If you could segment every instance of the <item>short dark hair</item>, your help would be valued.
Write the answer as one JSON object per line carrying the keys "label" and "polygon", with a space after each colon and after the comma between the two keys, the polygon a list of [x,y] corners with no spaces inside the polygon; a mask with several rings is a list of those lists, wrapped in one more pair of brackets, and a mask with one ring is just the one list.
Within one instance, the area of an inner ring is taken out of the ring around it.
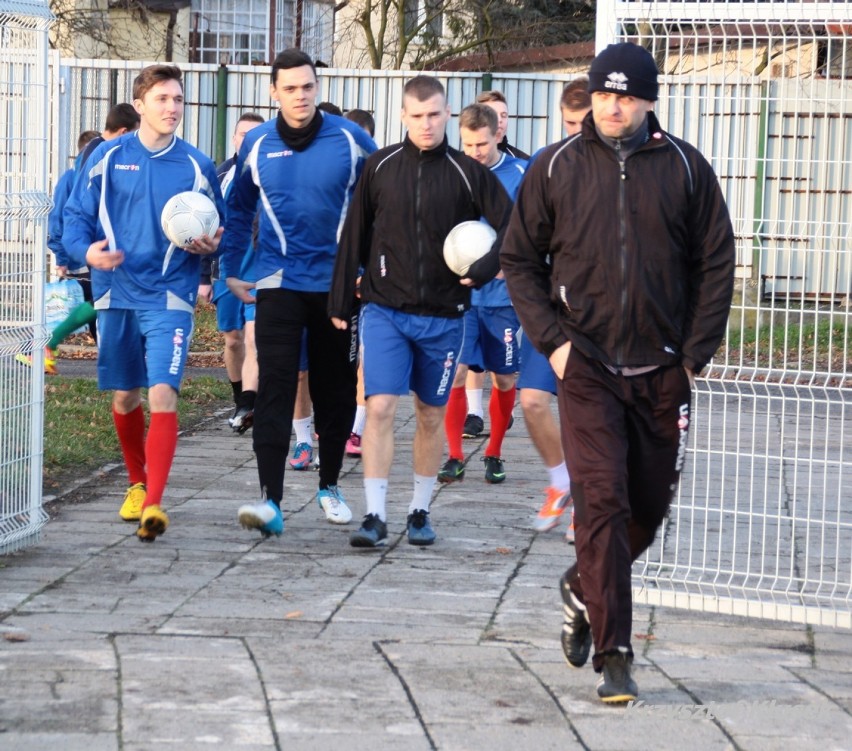
{"label": "short dark hair", "polygon": [[484,104],[478,103],[474,103],[464,108],[460,114],[459,119],[459,127],[474,131],[487,127],[491,131],[492,135],[496,135],[499,123],[496,112],[490,107]]}
{"label": "short dark hair", "polygon": [[261,124],[266,122],[265,118],[257,112],[248,111],[241,114],[236,124],[238,124],[241,122],[253,122]]}
{"label": "short dark hair", "polygon": [[286,70],[306,66],[310,67],[316,78],[316,67],[312,59],[304,52],[296,48],[288,48],[278,54],[274,59],[271,70],[271,80],[274,85],[277,80],[277,74],[279,70]]}
{"label": "short dark hair", "polygon": [[156,64],[145,67],[134,80],[132,96],[134,100],[143,99],[145,94],[154,86],[165,81],[174,80],[178,82],[183,90],[182,72],[180,68],[173,65]]}
{"label": "short dark hair", "polygon": [[361,109],[355,108],[347,111],[344,115],[344,117],[355,123],[368,132],[371,137],[374,137],[375,133],[375,119],[368,111]]}
{"label": "short dark hair", "polygon": [[591,108],[591,96],[588,90],[588,78],[584,76],[573,80],[565,85],[561,96],[560,107],[572,111],[581,111]]}
{"label": "short dark hair", "polygon": [[321,110],[327,113],[339,116],[342,116],[343,114],[342,110],[336,105],[330,102],[322,102],[317,105],[317,109]]}
{"label": "short dark hair", "polygon": [[425,75],[417,75],[406,83],[403,90],[403,97],[408,96],[413,96],[418,101],[423,102],[436,95],[446,96],[444,87],[438,79],[434,77]]}
{"label": "short dark hair", "polygon": [[476,103],[499,102],[507,104],[506,98],[502,92],[498,90],[488,90],[480,93],[476,98]]}
{"label": "short dark hair", "polygon": [[91,141],[100,136],[99,132],[95,130],[85,130],[79,134],[77,142],[77,149],[80,153]]}
{"label": "short dark hair", "polygon": [[139,126],[141,119],[139,114],[131,104],[127,103],[115,104],[109,111],[105,123],[104,130],[114,133],[124,128],[128,131],[135,130]]}

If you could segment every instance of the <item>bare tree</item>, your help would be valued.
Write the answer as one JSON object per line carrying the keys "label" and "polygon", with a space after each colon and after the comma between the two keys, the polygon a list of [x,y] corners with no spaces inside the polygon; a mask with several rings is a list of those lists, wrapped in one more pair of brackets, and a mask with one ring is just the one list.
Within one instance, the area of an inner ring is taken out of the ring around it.
{"label": "bare tree", "polygon": [[343,64],[367,64],[374,68],[397,69],[404,67],[419,69],[430,68],[448,59],[476,52],[492,55],[498,52],[591,39],[594,35],[595,4],[590,0],[348,0],[337,7],[349,11],[338,20],[338,33],[349,47],[349,60]]}
{"label": "bare tree", "polygon": [[168,61],[172,59],[175,23],[177,10],[173,8],[163,8],[163,12],[154,12],[144,0],[92,0],[88,3],[77,0],[50,0],[50,8],[56,19],[50,33],[50,43],[52,47],[77,56],[103,56],[115,59],[136,59],[140,56]]}

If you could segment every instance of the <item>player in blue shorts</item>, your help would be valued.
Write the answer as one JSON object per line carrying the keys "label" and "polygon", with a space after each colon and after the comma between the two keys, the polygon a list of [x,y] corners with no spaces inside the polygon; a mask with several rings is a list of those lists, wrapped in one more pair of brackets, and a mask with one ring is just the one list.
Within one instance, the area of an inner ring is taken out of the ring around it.
{"label": "player in blue shorts", "polygon": [[[88,265],[92,270],[94,306],[98,313],[98,380],[100,389],[113,391],[113,418],[131,484],[119,513],[124,520],[140,521],[136,536],[149,543],[166,530],[169,518],[160,505],[175,452],[178,434],[177,413],[178,393],[191,338],[200,269],[200,256],[217,252],[221,230],[212,238],[200,237],[185,249],[173,246],[164,234],[159,221],[165,203],[178,192],[198,190],[214,200],[222,216],[224,207],[213,162],[174,134],[183,116],[184,100],[180,68],[169,65],[151,65],[142,70],[133,83],[133,103],[141,118],[139,130],[101,144],[92,152],[65,208],[63,245],[76,266]],[[141,390],[146,387],[151,417],[146,436]]]}
{"label": "player in blue shorts", "polygon": [[[215,305],[218,330],[222,332],[225,341],[224,354],[224,364],[232,389],[235,406],[234,411],[228,421],[230,426],[236,433],[243,434],[252,426],[257,384],[257,360],[254,339],[254,303],[246,303],[231,293],[225,280],[220,277],[218,259],[203,259],[202,264],[202,277],[198,295]],[[235,154],[216,167],[222,193],[226,200],[236,169],[236,157],[247,132],[266,121],[256,112],[245,112],[239,117],[232,139]],[[250,242],[240,268],[240,278],[253,281],[254,248]]]}
{"label": "player in blue shorts", "polygon": [[[476,371],[491,371],[493,384],[489,406],[491,431],[484,457],[486,482],[496,484],[505,481],[506,476],[502,453],[502,443],[510,421],[515,399],[515,374],[519,368],[517,334],[519,324],[501,274],[472,294],[472,306],[465,316],[465,342],[449,399],[445,420],[449,458],[438,474],[438,481],[447,483],[464,479],[465,467],[462,439],[468,410],[465,382],[469,367]],[[464,153],[489,169],[499,180],[512,199],[523,177],[526,162],[498,150],[498,116],[492,108],[484,104],[473,104],[463,109],[458,120]]]}
{"label": "player in blue shorts", "polygon": [[[548,471],[549,483],[545,491],[545,499],[532,524],[537,531],[546,531],[552,529],[558,524],[563,512],[571,504],[570,479],[562,449],[559,429],[550,407],[551,395],[556,395],[556,381],[554,372],[547,358],[534,348],[521,330],[519,337],[521,365],[517,386],[520,393],[520,401],[528,432]],[[567,534],[567,539],[573,543],[573,520]]]}
{"label": "player in blue shorts", "polygon": [[[565,509],[571,505],[570,478],[562,449],[559,427],[550,408],[551,396],[556,394],[556,378],[548,359],[532,346],[528,339],[521,335],[521,370],[518,384],[521,405],[530,437],[543,460],[548,471],[549,483],[545,490],[545,499],[532,524],[537,531],[547,531],[557,526]],[[570,82],[564,87],[560,103],[561,115],[566,134],[569,138],[580,133],[583,120],[591,108],[591,97],[588,91],[588,78],[582,77]],[[566,539],[573,544],[574,538],[574,510],[566,534]]]}
{"label": "player in blue shorts", "polygon": [[463,315],[470,304],[470,286],[485,284],[500,268],[493,251],[472,265],[467,278],[461,279],[444,264],[442,249],[447,234],[459,222],[483,218],[500,232],[507,226],[512,204],[496,177],[487,168],[448,145],[445,133],[449,112],[443,86],[435,77],[419,75],[406,82],[403,92],[402,120],[408,130],[404,142],[381,149],[368,159],[344,223],[329,301],[329,313],[336,328],[346,329],[356,302],[356,281],[362,268],[360,295],[363,302],[361,342],[367,417],[361,445],[367,513],[359,530],[349,537],[354,547],[375,547],[387,542],[386,494],[394,450],[393,422],[400,396],[414,392],[416,427],[413,450],[414,486],[407,517],[408,542],[417,545],[431,545],[436,537],[429,520],[429,508],[442,453],[441,424],[463,341]]}

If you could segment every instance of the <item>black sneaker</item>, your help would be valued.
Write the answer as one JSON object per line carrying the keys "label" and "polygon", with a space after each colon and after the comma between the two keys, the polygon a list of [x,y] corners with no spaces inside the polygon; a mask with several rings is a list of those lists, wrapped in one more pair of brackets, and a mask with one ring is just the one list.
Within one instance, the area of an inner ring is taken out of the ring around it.
{"label": "black sneaker", "polygon": [[492,484],[498,484],[505,481],[506,475],[503,462],[500,457],[490,456],[484,456],[482,460],[485,464],[485,481]]}
{"label": "black sneaker", "polygon": [[602,701],[606,703],[625,703],[635,700],[638,695],[638,686],[631,676],[630,671],[633,659],[625,650],[620,650],[608,653],[603,656],[603,668],[597,686],[597,692]]}
{"label": "black sneaker", "polygon": [[571,591],[564,574],[560,581],[560,591],[564,605],[563,607],[564,617],[561,636],[561,642],[564,655],[568,664],[575,668],[580,668],[587,662],[592,644],[592,635],[586,609]]}
{"label": "black sneaker", "polygon": [[463,429],[463,438],[471,439],[479,437],[484,432],[484,422],[482,417],[472,414],[468,414],[465,421]]}
{"label": "black sneaker", "polygon": [[378,547],[386,544],[387,532],[387,525],[375,514],[369,514],[364,517],[361,527],[350,535],[350,545],[354,547]]}
{"label": "black sneaker", "polygon": [[246,406],[240,406],[235,412],[233,416],[229,419],[229,423],[233,431],[239,434],[242,434],[252,427],[253,421],[253,409]]}
{"label": "black sneaker", "polygon": [[440,483],[450,483],[463,480],[465,473],[465,466],[462,460],[450,458],[443,466],[439,472],[437,478]]}
{"label": "black sneaker", "polygon": [[436,535],[429,521],[429,512],[423,509],[418,509],[408,515],[407,522],[408,542],[413,545],[423,546],[432,545],[435,541]]}

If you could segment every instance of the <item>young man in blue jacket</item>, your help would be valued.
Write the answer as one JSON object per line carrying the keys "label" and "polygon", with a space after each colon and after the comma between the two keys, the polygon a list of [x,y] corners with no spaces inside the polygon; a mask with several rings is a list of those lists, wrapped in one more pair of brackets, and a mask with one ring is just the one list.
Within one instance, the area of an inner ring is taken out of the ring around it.
{"label": "young man in blue jacket", "polygon": [[[497,484],[505,481],[506,476],[502,453],[502,443],[509,426],[515,399],[515,374],[520,367],[518,334],[519,324],[501,273],[496,278],[471,294],[471,306],[464,317],[464,344],[448,402],[445,421],[449,458],[438,474],[439,482],[448,483],[463,480],[466,471],[462,443],[463,432],[467,414],[467,399],[465,382],[468,372],[491,372],[493,385],[489,405],[491,432],[484,456],[486,482]],[[475,103],[464,108],[458,119],[463,153],[489,168],[500,181],[510,198],[514,199],[525,172],[527,162],[499,149],[498,114],[486,104]]]}
{"label": "young man in blue jacket", "polygon": [[[99,332],[98,380],[100,389],[113,391],[113,417],[131,484],[119,513],[124,520],[139,521],[138,538],[149,543],[166,530],[169,521],[161,503],[177,443],[177,407],[178,393],[191,337],[200,268],[200,256],[216,252],[221,234],[198,238],[187,248],[177,248],[163,233],[160,219],[165,203],[183,190],[202,192],[216,202],[221,217],[224,208],[213,161],[174,134],[182,119],[184,103],[181,69],[171,65],[153,65],[142,70],[133,83],[134,106],[141,117],[139,130],[98,146],[88,159],[65,208],[63,244],[73,264],[92,268],[92,285]],[[147,388],[151,422],[146,433],[140,389]]]}
{"label": "young man in blue jacket", "polygon": [[[254,413],[253,444],[257,460],[261,499],[241,506],[237,515],[243,527],[258,530],[265,536],[282,534],[284,526],[281,505],[297,384],[303,330],[307,329],[309,381],[321,457],[317,502],[331,523],[346,524],[352,515],[339,488],[338,479],[355,411],[357,349],[352,331],[337,331],[325,313],[340,229],[365,157],[375,150],[375,144],[363,129],[346,119],[317,110],[318,84],[314,62],[300,50],[288,49],[278,55],[272,65],[271,96],[279,102],[279,116],[248,132],[238,155],[235,176],[228,196],[226,233],[221,247],[220,274],[234,293],[246,302],[252,301],[250,290],[256,289],[255,333],[259,370],[259,381]],[[239,278],[239,265],[249,241],[259,200],[260,210],[253,283]]]}
{"label": "young man in blue jacket", "polygon": [[[228,423],[235,432],[242,434],[251,428],[257,387],[257,361],[254,342],[254,304],[247,304],[233,294],[228,288],[225,280],[220,277],[218,259],[208,257],[203,259],[199,293],[200,298],[215,305],[218,329],[224,334],[224,363],[234,397],[235,407]],[[262,116],[254,112],[244,112],[238,120],[232,139],[235,149],[234,154],[216,167],[222,193],[226,200],[236,169],[237,155],[247,132],[266,121]],[[253,280],[254,247],[250,242],[239,270],[242,279]]]}

